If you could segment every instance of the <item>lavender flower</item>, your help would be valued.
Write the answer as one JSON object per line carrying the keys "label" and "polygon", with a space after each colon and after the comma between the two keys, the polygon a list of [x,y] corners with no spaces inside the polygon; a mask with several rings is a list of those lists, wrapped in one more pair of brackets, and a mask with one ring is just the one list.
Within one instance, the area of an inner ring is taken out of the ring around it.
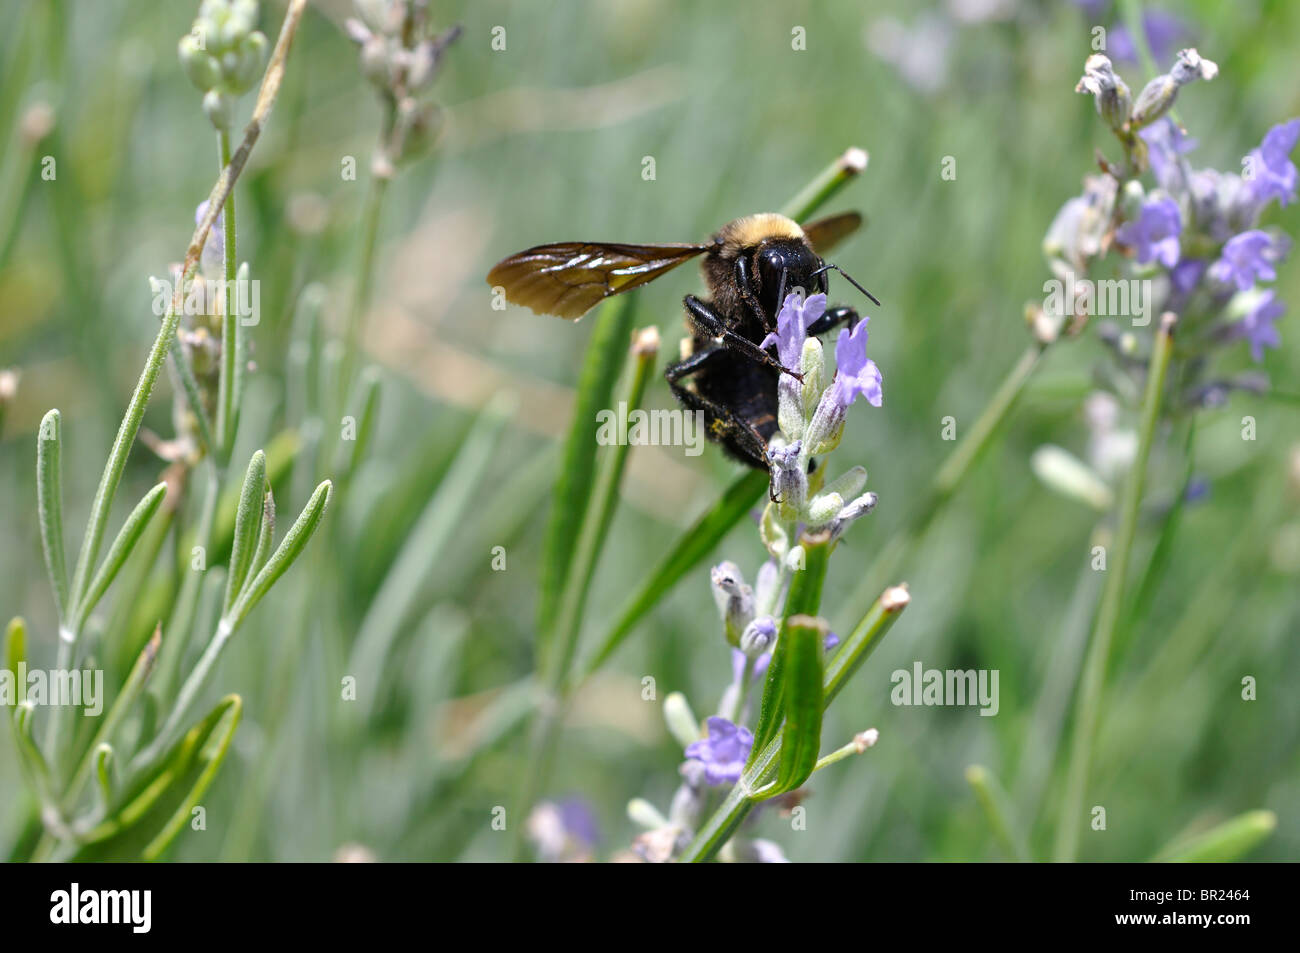
{"label": "lavender flower", "polygon": [[1148,162],[1159,186],[1169,192],[1178,191],[1186,187],[1181,157],[1195,149],[1198,140],[1187,137],[1183,129],[1167,117],[1140,130],[1139,134],[1148,146]]}
{"label": "lavender flower", "polygon": [[[738,649],[732,649],[732,660],[733,682],[739,684],[743,676],[747,659],[745,653]],[[765,674],[771,658],[771,652],[769,651],[755,658],[751,671],[751,679],[760,679]]]}
{"label": "lavender flower", "polygon": [[705,767],[705,778],[710,785],[730,784],[736,782],[740,776],[753,744],[753,734],[749,729],[735,724],[726,718],[712,716],[707,719],[708,738],[695,742],[686,748],[686,757],[703,763]]}
{"label": "lavender flower", "polygon": [[1273,291],[1269,290],[1262,293],[1255,304],[1231,329],[1234,337],[1248,340],[1253,361],[1262,363],[1264,347],[1276,348],[1280,346],[1280,335],[1273,323],[1285,312],[1285,305],[1276,299]]}
{"label": "lavender flower", "polygon": [[796,369],[800,366],[804,342],[807,337],[807,328],[824,314],[828,298],[823,292],[804,298],[800,292],[796,291],[787,295],[777,317],[777,331],[766,336],[759,346],[764,349],[776,344],[780,362],[785,368]]}
{"label": "lavender flower", "polygon": [[1253,199],[1260,208],[1275,197],[1283,207],[1297,199],[1297,169],[1288,157],[1300,138],[1300,117],[1275,126],[1266,134],[1260,146],[1250,153],[1250,168],[1252,173],[1248,181],[1248,187]]}
{"label": "lavender flower", "polygon": [[841,330],[836,345],[837,372],[832,387],[835,392],[835,400],[847,409],[858,396],[864,396],[872,406],[881,407],[883,398],[881,374],[876,364],[866,357],[867,329],[868,318],[864,316],[852,331]]}
{"label": "lavender flower", "polygon": [[1116,238],[1118,242],[1133,249],[1138,263],[1143,264],[1156,261],[1168,268],[1175,267],[1180,257],[1181,216],[1176,202],[1170,197],[1162,197],[1143,203],[1138,220],[1127,222],[1116,231]]}
{"label": "lavender flower", "polygon": [[1258,280],[1271,281],[1277,277],[1273,265],[1282,258],[1287,249],[1287,243],[1280,238],[1276,239],[1265,231],[1256,229],[1236,235],[1226,242],[1222,250],[1222,257],[1210,267],[1210,276],[1221,283],[1235,285],[1238,290],[1248,290]]}

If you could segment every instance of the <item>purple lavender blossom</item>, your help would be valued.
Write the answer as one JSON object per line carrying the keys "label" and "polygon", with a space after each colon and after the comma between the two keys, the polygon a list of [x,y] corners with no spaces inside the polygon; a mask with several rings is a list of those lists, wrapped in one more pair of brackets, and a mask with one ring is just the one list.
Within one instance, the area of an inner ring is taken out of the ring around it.
{"label": "purple lavender blossom", "polygon": [[1262,362],[1265,347],[1276,348],[1280,346],[1280,335],[1273,323],[1285,312],[1285,305],[1276,299],[1273,291],[1269,290],[1263,293],[1253,308],[1232,327],[1233,337],[1246,339],[1249,343],[1252,359],[1257,363]]}
{"label": "purple lavender blossom", "polygon": [[1300,117],[1275,126],[1266,134],[1260,146],[1250,153],[1252,175],[1248,180],[1248,187],[1255,202],[1260,208],[1275,197],[1283,207],[1297,199],[1297,169],[1288,157],[1300,138]]}
{"label": "purple lavender blossom", "polygon": [[1198,140],[1188,138],[1182,128],[1166,117],[1139,130],[1139,136],[1147,143],[1149,163],[1157,183],[1168,192],[1184,188],[1184,177],[1180,157],[1194,150]]}
{"label": "purple lavender blossom", "polygon": [[1278,240],[1265,231],[1255,229],[1236,235],[1227,241],[1222,250],[1222,257],[1210,267],[1210,277],[1226,285],[1235,285],[1238,290],[1248,290],[1257,280],[1270,281],[1277,279],[1273,265],[1282,258],[1286,250],[1286,243]]}
{"label": "purple lavender blossom", "polygon": [[876,364],[866,357],[867,331],[868,318],[864,316],[851,332],[847,329],[841,330],[836,345],[836,357],[837,371],[832,387],[835,401],[846,411],[858,396],[864,396],[874,407],[881,407],[883,398],[881,374]]}
{"label": "purple lavender blossom", "polygon": [[777,345],[779,359],[784,367],[797,371],[801,364],[803,347],[807,336],[807,327],[824,314],[828,297],[822,292],[804,299],[798,291],[788,294],[777,317],[777,331],[766,336],[759,347],[765,349],[773,344]]}
{"label": "purple lavender blossom", "polygon": [[1143,264],[1156,261],[1168,268],[1174,267],[1178,262],[1180,255],[1179,236],[1181,232],[1181,218],[1177,203],[1171,198],[1163,197],[1143,203],[1138,220],[1124,223],[1116,232],[1116,238],[1120,243],[1133,249],[1138,263]]}
{"label": "purple lavender blossom", "polygon": [[738,726],[720,715],[707,718],[708,738],[694,742],[685,749],[686,758],[702,762],[705,767],[705,778],[710,785],[735,783],[740,776],[753,744],[753,733],[743,726]]}
{"label": "purple lavender blossom", "polygon": [[829,652],[840,644],[840,638],[835,632],[831,631],[826,634],[823,647],[825,651]]}

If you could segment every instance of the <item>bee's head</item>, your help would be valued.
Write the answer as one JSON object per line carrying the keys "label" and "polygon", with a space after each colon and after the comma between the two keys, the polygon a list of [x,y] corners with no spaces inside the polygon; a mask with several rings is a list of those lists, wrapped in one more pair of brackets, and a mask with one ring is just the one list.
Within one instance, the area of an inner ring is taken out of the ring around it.
{"label": "bee's head", "polygon": [[774,315],[778,312],[786,296],[797,289],[801,289],[806,296],[827,291],[827,281],[822,261],[805,241],[783,239],[763,241],[754,249],[754,272],[758,278],[760,304],[767,313]]}

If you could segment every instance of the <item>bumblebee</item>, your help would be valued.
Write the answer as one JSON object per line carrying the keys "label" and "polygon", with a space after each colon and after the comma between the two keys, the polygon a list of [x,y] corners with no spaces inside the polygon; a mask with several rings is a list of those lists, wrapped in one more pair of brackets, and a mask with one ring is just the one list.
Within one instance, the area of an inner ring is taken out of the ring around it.
{"label": "bumblebee", "polygon": [[[641,287],[694,257],[704,255],[701,266],[709,297],[685,296],[683,302],[690,339],[684,343],[682,359],[666,368],[665,375],[674,395],[686,408],[703,412],[707,436],[743,463],[768,471],[768,442],[777,430],[778,380],[782,373],[802,379],[797,368],[786,368],[761,345],[768,334],[777,331],[777,315],[788,293],[800,288],[807,295],[828,291],[827,273],[835,269],[876,304],[880,302],[836,265],[826,263],[820,255],[861,226],[861,216],[851,211],[802,226],[781,214],[761,213],[731,221],[704,243],[639,244],[567,242],[539,245],[503,259],[487,274],[488,285],[504,288],[506,300],[540,313],[576,320],[605,298]],[[844,323],[852,328],[860,318],[852,307],[832,305],[807,331],[817,337]]]}

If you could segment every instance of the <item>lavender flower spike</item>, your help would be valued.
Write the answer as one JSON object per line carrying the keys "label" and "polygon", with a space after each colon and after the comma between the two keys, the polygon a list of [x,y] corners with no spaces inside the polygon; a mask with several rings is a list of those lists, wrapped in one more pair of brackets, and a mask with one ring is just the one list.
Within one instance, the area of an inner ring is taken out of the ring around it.
{"label": "lavender flower spike", "polygon": [[787,295],[777,317],[777,331],[766,336],[759,346],[765,349],[775,343],[781,364],[786,368],[799,369],[808,327],[825,313],[827,298],[823,292],[804,298],[801,292],[795,291]]}
{"label": "lavender flower spike", "polygon": [[705,778],[710,785],[732,784],[738,781],[753,744],[753,735],[750,730],[719,716],[712,716],[707,719],[708,737],[687,747],[685,753],[688,759],[700,761],[705,767]]}

